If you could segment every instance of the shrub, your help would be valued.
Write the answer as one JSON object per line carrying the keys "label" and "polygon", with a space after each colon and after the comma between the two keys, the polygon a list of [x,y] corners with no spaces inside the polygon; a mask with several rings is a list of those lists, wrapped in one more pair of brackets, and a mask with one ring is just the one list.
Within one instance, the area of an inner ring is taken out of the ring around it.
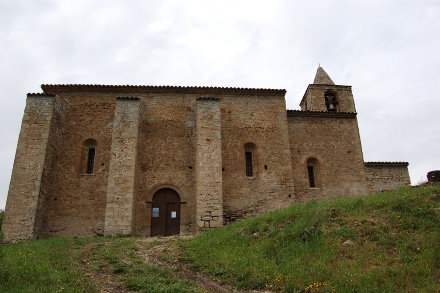
{"label": "shrub", "polygon": [[0,210],[0,260],[2,259],[3,255],[3,234],[1,230],[2,223],[4,212],[3,210]]}

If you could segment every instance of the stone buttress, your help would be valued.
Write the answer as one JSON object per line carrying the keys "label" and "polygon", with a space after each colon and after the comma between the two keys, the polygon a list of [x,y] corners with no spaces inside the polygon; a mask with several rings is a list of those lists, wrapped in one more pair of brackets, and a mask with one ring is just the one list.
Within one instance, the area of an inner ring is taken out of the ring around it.
{"label": "stone buttress", "polygon": [[107,200],[105,216],[105,222],[104,235],[127,235],[132,234],[134,221],[134,204],[136,193],[136,178],[138,146],[138,137],[142,113],[142,102],[138,98],[120,97],[116,99],[114,123],[113,126],[111,152],[107,193]]}
{"label": "stone buttress", "polygon": [[56,144],[61,134],[56,125],[62,111],[62,103],[54,95],[46,94],[28,94],[12,173],[2,230],[6,242],[15,242],[26,239],[34,239],[39,237],[43,229],[46,216],[46,203],[51,191],[53,165],[56,158]]}
{"label": "stone buttress", "polygon": [[199,229],[217,227],[222,226],[223,222],[222,175],[221,133],[221,119],[220,100],[212,98],[198,98],[196,104],[196,185],[196,221]]}

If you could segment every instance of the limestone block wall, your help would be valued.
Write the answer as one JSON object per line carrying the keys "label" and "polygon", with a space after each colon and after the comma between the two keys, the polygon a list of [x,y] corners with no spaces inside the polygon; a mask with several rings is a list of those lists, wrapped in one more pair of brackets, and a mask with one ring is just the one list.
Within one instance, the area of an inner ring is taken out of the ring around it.
{"label": "limestone block wall", "polygon": [[408,162],[365,162],[365,168],[366,176],[367,180],[368,192],[372,193],[396,189],[402,186],[410,185],[410,179],[408,171]]}
{"label": "limestone block wall", "polygon": [[61,126],[65,115],[66,105],[64,101],[57,97],[55,101],[53,114],[46,151],[43,173],[41,181],[40,194],[37,211],[37,216],[35,226],[35,232],[37,237],[44,236],[47,225],[47,213],[50,200],[54,192],[55,166],[58,159],[61,153],[59,147],[62,140],[62,131]]}
{"label": "limestone block wall", "polygon": [[138,148],[138,137],[140,121],[142,116],[141,109],[141,103],[138,98],[117,98],[115,108],[115,113],[113,127],[111,152],[107,193],[107,199],[105,217],[105,224],[104,235],[127,235],[132,234],[134,222],[134,209],[136,189],[136,171]]}
{"label": "limestone block wall", "polygon": [[[289,131],[292,160],[295,183],[295,195],[298,200],[308,200],[318,198],[326,198],[347,195],[358,195],[367,194],[367,184],[361,145],[357,121],[355,113],[330,113],[295,111],[288,111]],[[318,163],[316,167],[318,171],[315,188],[310,187],[306,161],[310,158],[315,158]]]}
{"label": "limestone block wall", "polygon": [[176,191],[182,201],[180,227],[181,234],[195,233],[197,226],[195,220],[195,171],[196,167],[195,158],[196,99],[197,95],[184,93],[158,93],[154,94],[148,93],[136,93],[145,105],[139,136],[139,176],[138,191],[135,208],[135,234],[141,236],[149,236],[151,231],[151,203],[155,192],[163,188],[170,188]]}
{"label": "limestone block wall", "polygon": [[220,100],[213,98],[199,98],[196,104],[196,220],[199,228],[207,228],[218,227],[223,224],[223,208],[222,185],[222,136],[221,121]]}
{"label": "limestone block wall", "polygon": [[53,153],[52,139],[51,134],[54,130],[54,118],[55,96],[49,95],[39,95],[29,94],[26,103],[12,174],[2,228],[6,242],[14,242],[26,239],[33,239],[38,237],[45,217],[46,200],[49,195],[49,187],[46,180],[51,172],[51,164]]}
{"label": "limestone block wall", "polygon": [[[178,192],[181,202],[181,233],[194,233],[200,228],[213,227],[275,208],[286,206],[295,201],[360,194],[410,183],[406,166],[364,164],[351,86],[310,85],[301,104],[302,109],[315,111],[285,111],[285,90],[133,86],[43,85],[43,91],[54,94],[29,95],[19,140],[3,226],[8,241],[51,235],[100,235],[131,234],[149,236],[151,229],[151,204],[154,194],[162,188],[170,188]],[[315,112],[326,110],[323,94],[328,89],[337,91],[341,112]],[[307,158],[317,158],[319,173],[316,188],[309,188]],[[96,151],[93,174],[85,173],[87,141],[95,142]],[[246,152],[250,145],[252,150],[252,176],[246,176]],[[137,99],[116,98],[135,95]]]}
{"label": "limestone block wall", "polygon": [[[43,234],[50,236],[62,236],[73,235],[77,236],[96,235],[103,235],[106,203],[107,185],[116,97],[114,94],[84,92],[80,91],[71,92],[55,91],[59,99],[63,101],[64,111],[58,130],[61,134],[56,160],[54,164],[55,171],[52,180],[52,191],[47,203],[47,219]],[[83,156],[84,142],[90,139],[97,141],[95,155],[94,170],[92,174],[87,174],[84,168],[87,158]]]}
{"label": "limestone block wall", "polygon": [[337,98],[339,103],[337,107],[337,112],[356,112],[354,100],[351,88],[351,86],[334,85],[330,85],[310,84],[308,87],[300,104],[301,110],[314,111],[327,111],[327,108],[325,104],[325,98],[324,96],[325,92],[329,90],[337,93]]}
{"label": "limestone block wall", "polygon": [[[224,221],[226,223],[252,215],[258,214],[268,210],[288,205],[293,202],[295,197],[287,122],[285,106],[284,92],[280,91],[272,94],[258,92],[253,95],[233,95],[223,96],[221,100],[222,132],[222,158]],[[253,176],[246,176],[245,144],[252,144],[256,147],[253,152]]]}

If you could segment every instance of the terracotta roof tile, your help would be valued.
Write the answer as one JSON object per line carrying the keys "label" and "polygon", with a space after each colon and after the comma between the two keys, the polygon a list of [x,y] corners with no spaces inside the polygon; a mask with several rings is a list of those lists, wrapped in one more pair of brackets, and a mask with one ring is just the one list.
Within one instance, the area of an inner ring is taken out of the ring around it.
{"label": "terracotta roof tile", "polygon": [[138,97],[126,96],[119,96],[115,99],[120,100],[139,100],[139,99]]}
{"label": "terracotta roof tile", "polygon": [[292,110],[287,110],[287,116],[290,117],[311,117],[332,118],[355,118],[358,114],[354,112],[336,112],[316,111],[312,111]]}
{"label": "terracotta roof tile", "polygon": [[56,94],[46,93],[27,93],[28,98],[30,96],[46,97],[54,97],[55,95]]}
{"label": "terracotta roof tile", "polygon": [[410,164],[407,162],[383,162],[379,161],[377,162],[364,162],[364,165],[368,167],[378,167],[382,166],[391,167],[406,167]]}
{"label": "terracotta roof tile", "polygon": [[167,86],[169,85],[162,86],[140,85],[107,85],[85,84],[43,84],[41,87],[45,93],[72,92],[77,91],[100,92],[127,93],[178,93],[201,94],[225,94],[248,95],[285,95],[286,91],[285,89],[246,88],[224,87],[189,86]]}

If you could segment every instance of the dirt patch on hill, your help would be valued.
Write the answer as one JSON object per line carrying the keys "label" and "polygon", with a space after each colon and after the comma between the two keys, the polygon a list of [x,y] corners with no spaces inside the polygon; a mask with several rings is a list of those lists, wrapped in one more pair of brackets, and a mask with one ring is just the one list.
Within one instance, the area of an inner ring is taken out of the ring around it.
{"label": "dirt patch on hill", "polygon": [[111,293],[135,293],[135,291],[130,291],[126,289],[125,284],[121,281],[119,276],[112,273],[112,271],[105,267],[95,268],[94,267],[96,261],[96,257],[92,253],[92,249],[96,248],[96,246],[102,246],[106,243],[95,243],[93,244],[89,244],[83,247],[83,252],[81,253],[81,257],[80,262],[85,273],[92,281],[100,292]]}
{"label": "dirt patch on hill", "polygon": [[[229,285],[223,283],[219,280],[215,280],[204,274],[190,269],[186,264],[179,262],[179,257],[180,251],[177,242],[177,237],[156,237],[154,238],[149,238],[139,241],[140,248],[138,252],[141,258],[147,263],[155,265],[159,267],[168,269],[172,271],[180,277],[196,283],[201,288],[209,292],[217,292],[221,293],[236,292],[242,292]],[[189,238],[192,236],[180,236],[180,238]]]}

